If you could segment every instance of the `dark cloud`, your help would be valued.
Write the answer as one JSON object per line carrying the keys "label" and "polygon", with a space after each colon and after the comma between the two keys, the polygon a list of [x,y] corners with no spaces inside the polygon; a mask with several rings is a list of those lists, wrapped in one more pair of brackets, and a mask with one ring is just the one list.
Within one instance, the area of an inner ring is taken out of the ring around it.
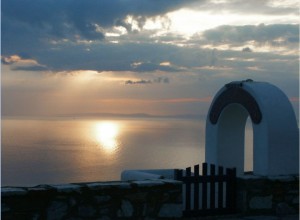
{"label": "dark cloud", "polygon": [[153,80],[153,81],[157,83],[169,83],[170,81],[168,77],[159,77]]}
{"label": "dark cloud", "polygon": [[17,66],[12,68],[12,70],[19,71],[47,71],[48,69],[47,67],[38,65],[31,65],[29,66]]}
{"label": "dark cloud", "polygon": [[[146,18],[163,14],[181,7],[190,7],[208,10],[207,5],[217,5],[208,1],[190,0],[186,1],[174,0],[120,0],[116,1],[106,0],[97,1],[67,0],[58,1],[52,0],[28,0],[24,1],[14,0],[3,0],[2,5],[2,54],[6,56],[17,55],[23,59],[34,59],[38,65],[17,65],[11,67],[15,70],[45,70],[60,71],[85,70],[108,71],[132,71],[138,73],[161,71],[168,72],[177,72],[205,66],[217,66],[222,65],[217,51],[212,49],[203,49],[203,46],[214,44],[233,44],[240,47],[249,47],[246,42],[251,41],[262,44],[266,43],[276,46],[295,46],[299,41],[299,25],[274,25],[223,26],[206,31],[200,35],[195,35],[192,39],[187,39],[178,34],[168,33],[162,36],[158,35],[148,30],[121,36],[115,39],[121,41],[117,44],[110,43],[104,37],[105,27],[122,26],[129,32],[134,32],[133,24],[123,19],[128,15],[133,16],[141,29]],[[233,10],[239,8],[229,1],[221,1],[217,4],[229,7]],[[259,6],[259,0],[252,1],[251,8]],[[273,8],[262,2],[262,8]],[[251,4],[244,1],[242,9]],[[2,63],[7,64],[12,61],[2,59]],[[164,62],[168,62],[173,65],[160,65]],[[176,42],[187,46],[176,46]],[[242,4],[242,1],[231,1],[233,2]],[[150,83],[156,83],[153,79]],[[88,40],[99,40],[92,42]]]}
{"label": "dark cloud", "polygon": [[[38,69],[42,70],[43,68],[55,71],[89,70],[104,71],[131,71],[141,73],[160,71],[169,72],[177,72],[203,66],[218,66],[223,64],[219,59],[219,54],[221,52],[214,49],[204,49],[198,46],[199,45],[213,44],[217,46],[224,43],[229,44],[243,48],[250,48],[247,42],[250,41],[259,44],[263,44],[267,43],[272,46],[283,46],[287,48],[295,48],[295,45],[299,39],[297,32],[300,28],[296,25],[250,25],[246,26],[224,26],[206,31],[201,37],[196,35],[186,43],[196,45],[195,47],[179,47],[175,45],[162,43],[149,43],[149,38],[145,38],[143,43],[142,38],[138,43],[132,43],[124,42],[117,44],[108,43],[108,42],[81,44],[69,42],[65,42],[56,44],[48,44],[44,47],[29,48],[23,52],[14,51],[16,55],[27,58],[34,57],[37,63],[43,64],[43,67],[34,67],[33,69]],[[171,65],[161,65],[165,62],[169,62]],[[20,68],[30,70],[30,67]],[[29,47],[26,42],[23,46]]]}
{"label": "dark cloud", "polygon": [[242,52],[253,52],[253,50],[251,48],[247,47],[246,47],[242,49]]}
{"label": "dark cloud", "polygon": [[164,83],[165,84],[169,83],[169,78],[167,77],[159,77],[157,78],[156,78],[152,80],[144,80],[146,79],[137,80],[133,81],[135,80],[129,80],[125,81],[125,84],[128,85],[146,84],[160,83]]}
{"label": "dark cloud", "polygon": [[125,81],[125,84],[129,85],[132,84],[152,84],[152,81],[150,80],[145,80],[141,79],[143,80],[132,81],[134,80],[129,80]]}
{"label": "dark cloud", "polygon": [[[142,43],[138,44],[128,43],[117,44],[97,43],[88,45],[82,44],[64,44],[55,49],[43,48],[35,49],[31,51],[37,62],[44,65],[53,71],[89,70],[104,71],[131,71],[141,73],[160,71],[169,72],[176,72],[181,71],[182,68],[188,68],[203,65],[210,65],[211,59],[211,50],[206,49],[179,47],[173,45],[169,45],[157,43]],[[169,62],[170,64],[163,65],[163,62]]]}
{"label": "dark cloud", "polygon": [[275,45],[280,44],[285,44],[299,42],[299,25],[285,24],[281,24],[267,25],[261,24],[259,25],[232,26],[224,25],[226,26],[221,26],[217,28],[205,31],[203,35],[207,41],[215,43],[243,43],[249,41],[254,41],[258,43],[270,43]]}
{"label": "dark cloud", "polygon": [[[136,49],[136,46],[126,44],[126,46],[120,45],[116,46],[106,45],[105,36],[105,28],[110,28],[114,26],[122,26],[129,32],[134,31],[131,23],[124,19],[128,16],[133,16],[141,29],[147,18],[154,16],[162,16],[167,12],[172,11],[195,2],[200,3],[204,1],[190,0],[185,1],[177,0],[159,0],[155,1],[149,0],[118,0],[114,1],[108,0],[94,1],[72,0],[64,0],[60,1],[50,0],[40,0],[42,1],[30,0],[23,1],[15,0],[2,0],[1,28],[2,34],[1,38],[2,50],[2,54],[6,56],[26,54],[30,57],[34,57],[40,63],[42,63],[52,70],[93,69],[100,70],[129,70],[145,72],[158,70],[169,71],[175,71],[172,67],[159,66],[159,58],[153,62],[148,63],[150,58],[143,60],[147,53],[151,54],[155,49],[154,47],[142,46],[141,49]],[[146,63],[134,69],[129,65],[136,60]],[[83,40],[100,42],[100,44],[84,45],[77,43]],[[139,40],[144,40],[150,37],[146,35]],[[86,51],[88,47],[92,47],[91,52]],[[142,51],[147,48],[148,51]],[[143,53],[138,55],[135,53]],[[125,57],[125,61],[121,60]]]}
{"label": "dark cloud", "polygon": [[191,3],[196,2],[196,0],[188,0],[184,1],[178,0],[159,0],[155,1],[149,0],[130,0],[132,1],[123,0],[113,1],[109,0],[93,1],[71,0],[60,0],[62,1],[46,0],[39,1],[33,0],[22,1],[16,0],[2,0],[2,10],[3,32],[17,32],[26,29],[36,29],[41,38],[43,35],[60,38],[69,37],[76,34],[85,39],[93,40],[98,39],[100,40],[104,38],[104,33],[97,27],[103,27],[122,26],[129,30],[131,24],[124,21],[127,15],[135,16],[137,21],[141,26],[145,21],[145,17],[149,17],[159,15]]}

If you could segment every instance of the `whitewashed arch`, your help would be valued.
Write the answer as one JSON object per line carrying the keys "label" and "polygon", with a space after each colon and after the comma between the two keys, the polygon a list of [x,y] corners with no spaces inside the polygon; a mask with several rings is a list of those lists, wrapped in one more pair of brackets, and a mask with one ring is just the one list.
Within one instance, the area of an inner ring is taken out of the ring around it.
{"label": "whitewashed arch", "polygon": [[206,152],[205,158],[206,162],[225,166],[226,167],[236,167],[238,175],[244,174],[244,136],[247,117],[250,116],[253,127],[253,174],[258,175],[270,176],[273,175],[281,175],[298,174],[299,166],[299,131],[294,110],[286,95],[278,88],[270,83],[262,82],[254,82],[251,80],[232,82],[223,86],[215,96],[209,110],[206,122]]}

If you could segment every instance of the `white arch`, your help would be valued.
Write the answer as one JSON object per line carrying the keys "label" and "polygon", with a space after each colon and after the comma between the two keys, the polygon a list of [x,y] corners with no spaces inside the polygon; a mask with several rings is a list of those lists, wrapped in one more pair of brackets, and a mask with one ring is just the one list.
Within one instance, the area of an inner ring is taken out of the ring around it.
{"label": "white arch", "polygon": [[[205,158],[206,162],[217,164],[227,167],[236,167],[238,175],[242,175],[244,171],[244,134],[247,117],[251,116],[253,127],[253,171],[255,175],[262,175],[266,176],[275,175],[299,174],[299,131],[294,111],[287,97],[280,89],[273,85],[265,82],[241,81],[243,82],[233,82],[224,86],[215,96],[210,108],[206,122],[206,152]],[[230,88],[232,92],[228,92]]]}

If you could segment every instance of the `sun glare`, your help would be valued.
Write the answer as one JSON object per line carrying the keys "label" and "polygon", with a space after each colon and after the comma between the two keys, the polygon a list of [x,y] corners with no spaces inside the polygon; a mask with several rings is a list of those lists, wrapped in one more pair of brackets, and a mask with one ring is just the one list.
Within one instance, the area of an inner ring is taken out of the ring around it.
{"label": "sun glare", "polygon": [[96,139],[99,144],[105,151],[110,153],[115,151],[119,144],[117,138],[119,134],[119,126],[117,123],[108,121],[106,122],[100,122],[95,125],[95,133]]}
{"label": "sun glare", "polygon": [[[297,23],[298,19],[298,15],[271,15],[247,14],[235,14],[228,12],[230,11],[222,10],[217,13],[213,11],[201,12],[193,10],[187,9],[179,9],[181,10],[174,11],[167,14],[171,22],[170,30],[176,32],[180,33],[187,36],[190,36],[196,33],[215,28],[222,25],[257,25],[263,23],[267,25],[277,23],[282,23],[282,19],[286,22],[293,23]],[[284,1],[288,4],[289,1]]]}
{"label": "sun glare", "polygon": [[171,29],[171,30],[175,31],[180,32],[187,35],[191,35],[204,30],[216,27],[232,20],[232,16],[226,14],[226,16],[222,15],[220,15],[212,14],[208,12],[204,12],[198,13],[200,12],[184,9],[183,9],[169,13],[168,14],[168,15],[172,22]]}

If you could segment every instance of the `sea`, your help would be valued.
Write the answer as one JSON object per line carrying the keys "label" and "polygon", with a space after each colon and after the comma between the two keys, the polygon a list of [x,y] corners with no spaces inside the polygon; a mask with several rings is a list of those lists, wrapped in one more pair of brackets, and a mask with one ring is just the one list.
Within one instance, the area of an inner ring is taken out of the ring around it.
{"label": "sea", "polygon": [[[92,118],[61,117],[51,118],[7,118],[1,119],[1,186],[33,186],[41,184],[56,184],[120,180],[121,171],[135,169],[181,169],[205,162],[205,118],[150,118],[144,117],[110,118],[106,117]],[[248,161],[245,165],[246,169],[251,169],[251,154],[252,128],[247,124],[245,132],[246,152]]]}

